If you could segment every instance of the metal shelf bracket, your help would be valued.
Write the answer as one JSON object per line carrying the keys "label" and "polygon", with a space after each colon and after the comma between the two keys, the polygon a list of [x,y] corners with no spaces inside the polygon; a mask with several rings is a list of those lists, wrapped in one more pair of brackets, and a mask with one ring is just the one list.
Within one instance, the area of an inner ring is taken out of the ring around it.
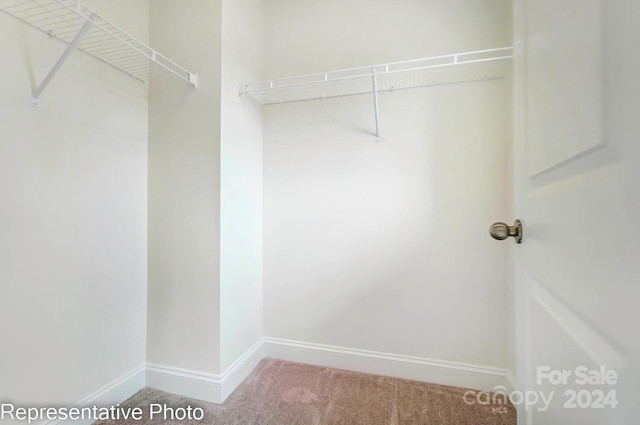
{"label": "metal shelf bracket", "polygon": [[376,71],[375,66],[372,70],[372,89],[374,104],[375,127],[376,135],[376,144],[381,142],[380,132],[379,115],[378,89]]}
{"label": "metal shelf bracket", "polygon": [[34,107],[38,107],[39,105],[40,98],[42,94],[59,70],[78,47],[82,41],[86,36],[93,26],[93,21],[87,20],[76,35],[63,54],[56,63],[48,74],[34,92],[31,99],[31,103]]}

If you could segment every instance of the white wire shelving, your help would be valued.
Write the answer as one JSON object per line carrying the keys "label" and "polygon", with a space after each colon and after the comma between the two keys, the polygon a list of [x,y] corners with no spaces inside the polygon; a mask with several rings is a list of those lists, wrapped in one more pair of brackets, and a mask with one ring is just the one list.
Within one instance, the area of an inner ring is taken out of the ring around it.
{"label": "white wire shelving", "polygon": [[79,50],[141,82],[149,82],[149,64],[154,63],[189,83],[195,88],[198,84],[197,74],[189,71],[155,50],[77,0],[0,0],[0,10],[30,26],[69,45],[67,49],[33,94],[32,102],[36,107],[44,90],[68,58],[75,50]]}
{"label": "white wire shelving", "polygon": [[511,61],[513,54],[513,46],[465,52],[391,63],[275,79],[251,83],[240,83],[240,95],[248,94],[264,105],[282,104],[286,103],[328,99],[369,94],[373,95],[376,130],[376,141],[380,142],[380,129],[378,101],[378,93],[414,88],[496,80],[508,77],[511,73]]}

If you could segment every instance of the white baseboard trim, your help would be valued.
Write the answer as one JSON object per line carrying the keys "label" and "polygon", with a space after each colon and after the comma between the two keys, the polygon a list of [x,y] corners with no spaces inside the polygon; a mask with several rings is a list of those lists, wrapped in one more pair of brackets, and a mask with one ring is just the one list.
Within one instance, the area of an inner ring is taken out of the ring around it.
{"label": "white baseboard trim", "polygon": [[509,384],[506,370],[498,368],[393,354],[282,339],[269,337],[264,337],[265,357],[361,372],[459,387],[483,390],[491,390],[497,386],[507,387]]}
{"label": "white baseboard trim", "polygon": [[[142,365],[130,371],[106,385],[87,397],[77,403],[73,406],[78,408],[98,406],[99,407],[109,407],[123,402],[145,387],[145,365]],[[94,419],[88,419],[75,421],[69,420],[60,420],[45,422],[48,425],[89,425],[93,423]]]}
{"label": "white baseboard trim", "polygon": [[[511,392],[515,387],[516,381],[511,373],[505,369],[371,351],[268,337],[257,342],[221,374],[215,374],[155,364],[142,365],[113,381],[76,404],[75,407],[110,406],[121,403],[145,387],[156,389],[183,396],[220,404],[228,397],[265,357],[367,373],[453,386],[483,390],[491,390],[497,386],[502,386]],[[70,421],[51,421],[45,425],[71,425]],[[92,421],[74,421],[72,425],[90,425]]]}
{"label": "white baseboard trim", "polygon": [[241,356],[221,374],[215,374],[178,368],[163,365],[151,364],[146,364],[146,383],[147,387],[183,396],[220,404],[224,401],[251,372],[264,357],[263,341],[259,340],[246,352]]}
{"label": "white baseboard trim", "polygon": [[222,387],[221,391],[222,399],[221,404],[234,391],[265,357],[264,343],[262,339],[260,339],[248,350],[231,365],[227,368],[221,376]]}
{"label": "white baseboard trim", "polygon": [[146,386],[150,388],[159,390],[174,394],[215,403],[220,403],[221,397],[221,380],[219,375],[191,370],[156,364],[146,364]]}

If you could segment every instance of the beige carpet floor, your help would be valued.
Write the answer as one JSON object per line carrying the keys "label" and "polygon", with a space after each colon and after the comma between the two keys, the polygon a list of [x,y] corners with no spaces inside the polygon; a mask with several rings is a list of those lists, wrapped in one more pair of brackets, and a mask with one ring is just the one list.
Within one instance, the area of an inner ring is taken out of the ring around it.
{"label": "beige carpet floor", "polygon": [[[463,399],[465,389],[372,375],[269,359],[265,359],[222,405],[213,404],[177,396],[148,388],[144,389],[125,402],[121,406],[144,408],[145,413],[142,421],[111,421],[97,422],[101,425],[130,424],[151,425],[172,423],[218,425],[486,425],[516,425],[515,411],[512,405],[507,405],[505,413],[494,411],[493,407],[505,408],[504,404],[497,406],[467,405]],[[148,406],[153,403],[162,404],[175,408],[188,406],[204,408],[204,418],[199,421],[172,421],[156,417],[153,421],[149,420]]]}

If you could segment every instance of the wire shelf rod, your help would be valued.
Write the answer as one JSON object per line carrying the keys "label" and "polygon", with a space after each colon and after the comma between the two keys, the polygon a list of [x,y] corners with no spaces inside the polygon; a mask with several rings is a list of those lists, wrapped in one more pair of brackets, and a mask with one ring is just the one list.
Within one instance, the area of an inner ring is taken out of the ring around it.
{"label": "wire shelf rod", "polygon": [[[64,9],[47,9],[41,6],[42,7],[37,8],[34,13],[23,15],[24,19],[34,20],[32,22],[38,23],[49,20],[56,19],[56,16],[52,16],[52,12],[58,11]],[[63,17],[61,16],[72,15],[69,13],[61,15],[57,15],[57,17]],[[43,18],[32,19],[39,16]]]}
{"label": "wire shelf rod", "polygon": [[[48,31],[56,32],[59,37],[64,37],[68,35],[74,35],[77,31],[77,26],[81,26],[84,21],[79,19],[74,20],[76,21],[64,22],[55,22],[47,26]],[[64,29],[70,26],[70,24],[75,26],[70,29],[65,31]]]}
{"label": "wire shelf rod", "polygon": [[106,60],[110,60],[110,58],[116,58],[111,62],[116,63],[123,60],[127,61],[131,58],[137,58],[137,60],[148,62],[148,58],[142,57],[136,53],[131,53],[130,50],[112,49],[103,49],[100,51],[104,51],[107,53],[102,54],[101,57]]}
{"label": "wire shelf rod", "polygon": [[[465,84],[481,82],[497,81],[505,78],[503,77],[490,77],[486,78],[481,78],[439,83],[432,83],[417,85],[409,87],[392,88],[384,89],[378,89],[378,93],[390,93],[407,90],[418,88],[428,88],[452,85]],[[264,103],[264,105],[276,105],[324,100],[328,100],[341,98],[368,95],[372,94],[370,90],[355,92],[346,94],[321,96],[313,98],[307,98],[288,100],[284,100]]]}
{"label": "wire shelf rod", "polygon": [[148,60],[145,58],[139,56],[139,55],[135,56],[127,55],[117,55],[116,57],[110,58],[106,57],[106,61],[107,60],[114,64],[125,63],[135,63],[139,62],[148,64]]}
{"label": "wire shelf rod", "polygon": [[[420,67],[416,67],[396,70],[389,70],[382,73],[375,74],[371,71],[365,74],[361,74],[343,77],[333,78],[314,81],[303,82],[277,86],[270,84],[270,87],[253,89],[246,89],[246,93],[256,93],[305,86],[326,82],[337,82],[370,77],[374,75],[381,76],[399,73],[441,68],[450,67],[453,65],[460,65],[496,61],[511,59],[511,55],[507,56],[504,56],[464,61],[459,61],[456,63],[447,63]],[[246,86],[269,83],[277,80],[269,80],[258,83],[251,83]],[[322,75],[324,74],[311,74],[308,76],[315,76]],[[355,70],[359,70],[363,68],[355,68]],[[293,78],[304,78],[302,77],[290,77]],[[375,67],[380,67],[385,65],[379,65]],[[333,71],[336,72],[343,72],[341,71]]]}
{"label": "wire shelf rod", "polygon": [[[289,85],[275,87],[278,82],[318,77],[323,80],[328,81],[339,81],[341,78],[332,78],[328,75],[335,74],[340,74],[357,71],[368,71],[363,74],[354,75],[342,78],[354,78],[371,77],[371,68],[384,68],[386,73],[394,72],[388,69],[398,65],[421,62],[432,61],[440,59],[452,59],[456,57],[475,55],[505,51],[513,51],[513,46],[487,49],[442,55],[419,59],[400,61],[383,64],[342,69],[327,72],[306,74],[290,77],[266,80],[247,84],[249,86],[270,84],[272,88],[285,87],[289,87]],[[504,56],[487,58],[487,60],[493,60],[510,59],[513,55],[502,55]],[[458,61],[457,64],[469,63],[476,62],[471,60],[465,61]],[[429,69],[424,67],[416,67],[410,69]],[[447,63],[442,66],[447,66],[454,65],[454,63]],[[408,69],[397,70],[403,71]],[[306,82],[305,85],[311,82]]]}
{"label": "wire shelf rod", "polygon": [[114,62],[113,65],[122,68],[126,70],[132,68],[132,67],[136,67],[140,66],[145,68],[143,69],[148,69],[148,62],[146,61],[122,61],[118,62]]}
{"label": "wire shelf rod", "polygon": [[148,68],[146,66],[142,66],[140,65],[136,66],[130,65],[132,66],[127,66],[125,69],[129,72],[133,74],[140,74],[148,72]]}
{"label": "wire shelf rod", "polygon": [[82,47],[86,49],[92,49],[93,52],[100,51],[96,48],[101,48],[107,46],[119,46],[123,49],[130,50],[127,46],[122,45],[119,41],[115,40],[111,37],[93,36],[84,43],[82,43]]}
{"label": "wire shelf rod", "polygon": [[45,9],[40,13],[36,15],[30,15],[22,17],[25,21],[32,23],[30,25],[39,26],[37,21],[33,21],[29,19],[33,16],[38,16],[45,13],[55,19],[56,18],[65,23],[70,24],[71,22],[62,15],[61,16],[58,12],[63,9],[53,9],[55,10],[45,8],[41,5],[39,5],[39,9]]}
{"label": "wire shelf rod", "polygon": [[27,11],[39,7],[38,5],[34,5],[34,3],[30,0],[26,0],[26,1],[12,5],[6,7],[5,9],[14,11],[21,6],[26,5],[31,6],[24,9],[21,9],[21,11]]}
{"label": "wire shelf rod", "polygon": [[381,141],[379,93],[422,87],[431,87],[443,85],[495,80],[505,78],[510,71],[510,60],[513,56],[513,47],[499,47],[495,48],[435,56],[427,58],[401,61],[366,67],[359,67],[262,81],[255,83],[240,84],[240,94],[251,94],[261,103],[267,105],[327,99],[365,94],[372,95],[376,143]]}
{"label": "wire shelf rod", "polygon": [[[93,54],[101,54],[101,57],[106,57],[106,54],[102,54],[102,52],[130,52],[131,50],[127,47],[125,47],[118,43],[114,44],[109,42],[105,43],[104,42],[91,45],[81,45],[81,49],[82,48],[86,50],[90,50]],[[137,52],[134,53],[138,56]]]}

